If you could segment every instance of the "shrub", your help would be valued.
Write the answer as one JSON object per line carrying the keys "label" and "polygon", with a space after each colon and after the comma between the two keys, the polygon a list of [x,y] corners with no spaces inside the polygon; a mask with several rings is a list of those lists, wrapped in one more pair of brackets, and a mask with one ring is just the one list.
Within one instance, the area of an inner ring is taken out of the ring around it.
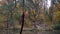
{"label": "shrub", "polygon": [[55,24],[57,25],[54,25],[53,29],[56,30],[60,30],[60,24]]}

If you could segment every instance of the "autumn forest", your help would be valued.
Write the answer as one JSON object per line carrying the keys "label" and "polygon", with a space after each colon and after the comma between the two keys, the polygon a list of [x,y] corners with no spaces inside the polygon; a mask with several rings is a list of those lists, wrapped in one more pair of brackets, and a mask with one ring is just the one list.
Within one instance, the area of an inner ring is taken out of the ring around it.
{"label": "autumn forest", "polygon": [[[25,32],[23,33],[23,31],[27,30],[32,31],[36,34],[37,34],[38,31],[51,31],[60,30],[60,0],[0,0],[0,33],[3,34],[20,34],[18,33],[13,33],[16,32],[20,32],[22,26],[23,26],[23,30],[22,33],[24,34],[30,34]],[[29,33],[32,34],[34,33]],[[13,32],[12,33],[12,31],[13,31]]]}

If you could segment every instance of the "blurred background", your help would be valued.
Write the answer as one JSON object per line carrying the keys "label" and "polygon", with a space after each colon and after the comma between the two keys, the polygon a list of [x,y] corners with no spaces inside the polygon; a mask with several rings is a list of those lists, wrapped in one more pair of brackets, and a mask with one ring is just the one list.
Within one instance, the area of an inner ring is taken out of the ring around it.
{"label": "blurred background", "polygon": [[24,25],[22,34],[60,34],[59,30],[60,32],[60,0],[24,0],[24,3],[23,0],[0,0],[0,34],[20,34],[20,32],[22,21],[22,17],[23,11],[25,15],[24,18]]}

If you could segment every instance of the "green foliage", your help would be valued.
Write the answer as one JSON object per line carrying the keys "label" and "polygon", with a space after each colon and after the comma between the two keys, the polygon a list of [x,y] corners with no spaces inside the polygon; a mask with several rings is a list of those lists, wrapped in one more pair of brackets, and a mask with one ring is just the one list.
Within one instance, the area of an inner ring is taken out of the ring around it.
{"label": "green foliage", "polygon": [[0,24],[3,20],[4,22],[4,15],[3,17],[0,13]]}
{"label": "green foliage", "polygon": [[14,23],[15,22],[15,18],[14,17],[10,17],[9,19],[11,23]]}
{"label": "green foliage", "polygon": [[20,13],[16,13],[14,16],[17,21],[21,15]]}
{"label": "green foliage", "polygon": [[60,22],[58,23],[56,23],[53,27],[54,30],[60,30]]}
{"label": "green foliage", "polygon": [[54,30],[60,30],[60,24],[58,24],[54,26]]}
{"label": "green foliage", "polygon": [[12,2],[11,2],[6,6],[11,7],[15,4]]}
{"label": "green foliage", "polygon": [[0,22],[3,21],[2,17],[0,15]]}
{"label": "green foliage", "polygon": [[[8,18],[8,20],[11,20],[8,22],[15,23],[21,17],[22,11],[25,10],[25,25],[29,25],[29,24],[31,25],[30,23],[33,23],[33,21],[39,22],[39,23],[44,23],[44,15],[41,14],[44,14],[45,12],[44,12],[44,8],[42,8],[42,6],[41,6],[41,9],[38,3],[39,0],[36,1],[35,3],[33,0],[26,0],[27,2],[25,2],[24,9],[22,9],[23,3],[22,2],[21,3],[18,2],[21,6],[19,6],[17,5],[18,7],[17,7],[13,10],[12,9],[16,5],[12,2],[7,5],[4,5],[4,6],[0,6],[0,14],[3,15],[5,18]],[[60,20],[60,11],[59,11],[60,9],[59,8],[60,7],[60,4],[56,5],[56,7],[54,9],[55,11],[53,12],[54,13],[53,16],[55,16],[53,17],[54,19],[53,19],[55,24],[56,23],[56,25],[54,25],[54,29],[59,29],[60,28],[60,24],[57,24],[57,22],[55,22]],[[48,17],[45,19],[46,20],[46,24],[48,24],[50,26],[52,25],[50,24],[52,20],[52,15],[50,14],[50,15],[48,15],[46,14],[45,16]],[[4,18],[0,16],[0,21],[3,21],[4,20]],[[11,13],[12,13],[12,17],[11,17]],[[48,10],[48,9],[45,9]],[[19,12],[19,13],[16,13]],[[17,8],[19,8],[17,9]],[[38,12],[40,12],[38,13]],[[59,9],[59,10],[58,10]],[[47,15],[47,16],[46,15]],[[41,21],[41,22],[40,21]]]}

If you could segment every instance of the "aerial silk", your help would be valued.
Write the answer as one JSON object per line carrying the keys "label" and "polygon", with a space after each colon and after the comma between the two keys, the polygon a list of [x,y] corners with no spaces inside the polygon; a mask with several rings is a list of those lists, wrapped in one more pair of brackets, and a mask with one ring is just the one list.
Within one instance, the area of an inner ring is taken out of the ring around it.
{"label": "aerial silk", "polygon": [[24,11],[24,5],[25,1],[24,0],[22,1],[23,5],[22,3],[23,10],[22,19],[22,23],[20,31],[20,34],[22,34],[24,24],[24,20],[25,12],[24,13],[25,9]]}

